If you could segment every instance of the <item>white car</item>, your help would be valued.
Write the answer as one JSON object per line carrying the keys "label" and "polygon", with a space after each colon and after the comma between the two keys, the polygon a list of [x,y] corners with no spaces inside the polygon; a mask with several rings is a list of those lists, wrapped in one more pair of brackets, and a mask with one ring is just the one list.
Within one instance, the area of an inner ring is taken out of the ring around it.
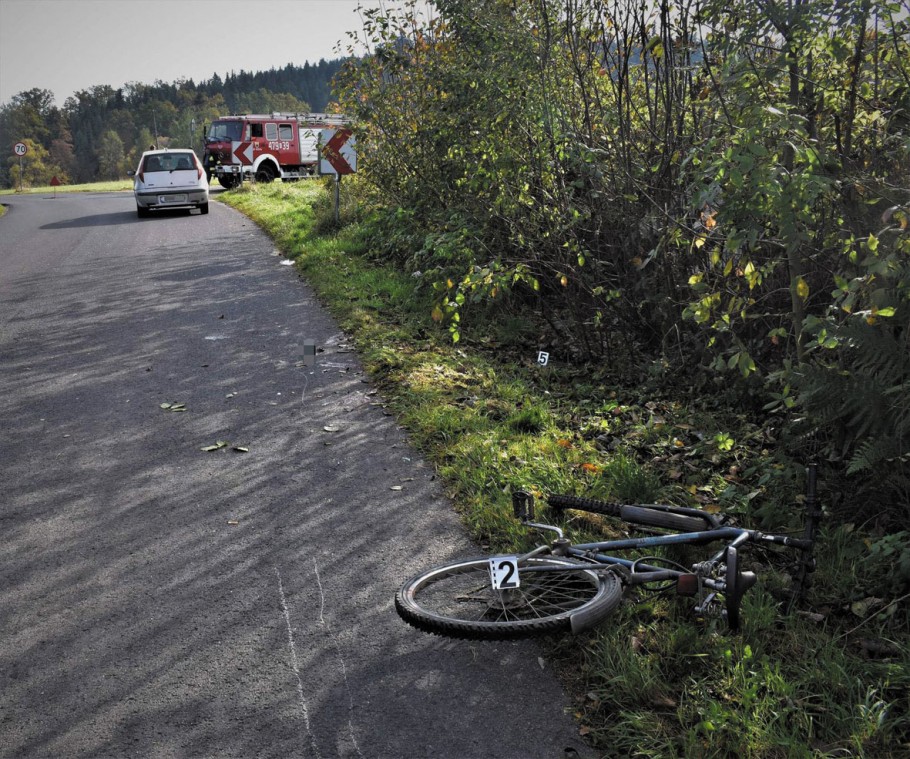
{"label": "white car", "polygon": [[151,150],[143,153],[136,171],[129,174],[134,177],[134,193],[139,217],[147,217],[152,209],[197,207],[203,215],[209,212],[209,186],[203,166],[192,149],[175,149],[171,150]]}

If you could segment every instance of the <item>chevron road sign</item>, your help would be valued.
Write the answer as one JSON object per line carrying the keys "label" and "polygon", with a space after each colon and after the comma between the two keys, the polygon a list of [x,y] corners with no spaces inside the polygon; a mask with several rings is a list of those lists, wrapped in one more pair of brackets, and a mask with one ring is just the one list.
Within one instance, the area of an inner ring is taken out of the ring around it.
{"label": "chevron road sign", "polygon": [[320,165],[320,174],[327,174],[344,175],[356,173],[356,152],[355,148],[356,140],[351,130],[347,128],[327,129],[322,131],[320,142],[322,146]]}

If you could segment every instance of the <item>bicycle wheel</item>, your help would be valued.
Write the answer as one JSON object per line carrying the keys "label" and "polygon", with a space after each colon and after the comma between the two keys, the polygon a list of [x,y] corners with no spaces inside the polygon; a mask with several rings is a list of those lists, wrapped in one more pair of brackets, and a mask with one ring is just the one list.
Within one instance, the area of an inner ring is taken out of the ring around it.
{"label": "bicycle wheel", "polygon": [[612,611],[622,598],[622,585],[614,573],[593,571],[592,565],[557,557],[534,557],[519,566],[520,586],[516,589],[494,590],[491,583],[489,558],[472,559],[433,568],[407,581],[396,594],[395,603],[399,615],[411,625],[426,632],[457,638],[502,640],[569,631],[577,633],[596,625]]}
{"label": "bicycle wheel", "polygon": [[727,624],[730,629],[735,632],[740,629],[740,609],[743,596],[756,582],[756,575],[752,572],[739,572],[739,558],[737,548],[730,546],[727,550],[725,573],[725,589],[724,594]]}
{"label": "bicycle wheel", "polygon": [[570,509],[619,518],[632,524],[652,526],[684,532],[702,531],[712,529],[709,517],[696,514],[693,509],[683,514],[681,509],[665,510],[654,506],[642,505],[625,505],[578,496],[550,495],[547,503],[558,512]]}
{"label": "bicycle wheel", "polygon": [[614,517],[620,517],[620,505],[604,501],[578,496],[561,495],[551,494],[547,499],[549,505],[557,511],[563,511],[567,509],[579,510]]}

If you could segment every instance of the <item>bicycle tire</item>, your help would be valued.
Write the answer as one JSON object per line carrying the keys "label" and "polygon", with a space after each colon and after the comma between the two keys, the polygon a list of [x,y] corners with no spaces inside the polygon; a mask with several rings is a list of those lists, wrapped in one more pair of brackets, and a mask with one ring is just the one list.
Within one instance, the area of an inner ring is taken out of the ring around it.
{"label": "bicycle tire", "polygon": [[725,579],[725,589],[724,593],[727,624],[730,630],[736,632],[740,630],[741,624],[741,607],[743,595],[756,583],[756,575],[752,572],[740,572],[739,567],[739,556],[736,548],[732,546],[727,548]]}
{"label": "bicycle tire", "polygon": [[579,510],[619,518],[621,506],[617,504],[585,497],[564,495],[550,495],[547,500],[549,505],[558,511],[569,509]]}
{"label": "bicycle tire", "polygon": [[547,503],[556,510],[574,509],[622,519],[629,523],[657,527],[684,532],[696,532],[711,529],[708,519],[697,516],[666,511],[645,505],[623,505],[584,497],[563,495],[550,495]]}
{"label": "bicycle tire", "polygon": [[559,557],[534,557],[519,565],[520,586],[518,590],[498,591],[491,587],[489,568],[490,557],[460,561],[435,567],[419,574],[404,583],[396,594],[395,604],[398,614],[410,625],[425,632],[451,637],[480,640],[507,640],[563,632],[579,633],[601,622],[620,602],[623,590],[620,580],[614,573],[593,571],[590,564]]}
{"label": "bicycle tire", "polygon": [[710,526],[706,519],[700,517],[670,512],[646,506],[637,506],[627,505],[620,507],[620,518],[629,523],[658,527],[683,532],[697,532],[709,530]]}

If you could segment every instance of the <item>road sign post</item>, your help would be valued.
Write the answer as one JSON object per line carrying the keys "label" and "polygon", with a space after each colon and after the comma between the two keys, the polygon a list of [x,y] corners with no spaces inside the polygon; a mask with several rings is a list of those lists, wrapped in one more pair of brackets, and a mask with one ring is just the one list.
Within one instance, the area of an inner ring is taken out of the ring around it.
{"label": "road sign post", "polygon": [[14,146],[13,150],[14,154],[18,156],[19,160],[19,188],[20,194],[23,190],[23,164],[22,160],[28,151],[28,146],[23,142],[17,142]]}
{"label": "road sign post", "polygon": [[336,228],[340,226],[340,193],[341,175],[336,173],[334,183],[334,223]]}
{"label": "road sign post", "polygon": [[336,226],[340,223],[340,192],[341,176],[356,173],[356,140],[351,129],[343,128],[322,130],[319,143],[322,147],[320,151],[319,172],[322,175],[335,175],[334,188],[335,204],[334,219]]}

